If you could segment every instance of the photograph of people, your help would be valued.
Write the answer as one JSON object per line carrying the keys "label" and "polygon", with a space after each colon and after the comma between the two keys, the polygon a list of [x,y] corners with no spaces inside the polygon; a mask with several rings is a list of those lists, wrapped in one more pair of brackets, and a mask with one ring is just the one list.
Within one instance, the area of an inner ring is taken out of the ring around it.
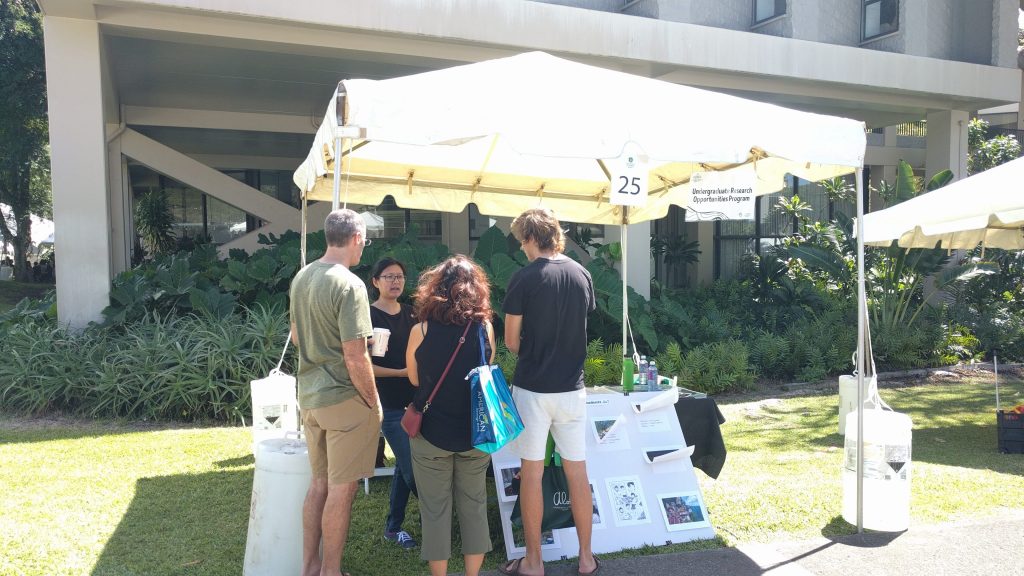
{"label": "photograph of people", "polygon": [[680,493],[678,494],[659,494],[658,499],[666,526],[669,531],[675,531],[708,526],[710,524],[705,519],[700,499],[696,493]]}
{"label": "photograph of people", "polygon": [[[480,267],[467,257],[457,255],[422,273],[416,293],[415,315],[420,322],[411,329],[406,359],[410,381],[415,386],[414,403],[423,413],[420,435],[410,439],[413,468],[417,486],[421,520],[421,557],[428,562],[432,576],[446,575],[452,546],[452,509],[458,513],[466,576],[478,576],[485,554],[492,549],[488,526],[486,474],[491,456],[473,447],[470,437],[471,424],[469,384],[466,374],[480,364],[481,358],[494,362],[494,336],[491,324],[490,289],[486,275]],[[480,329],[485,332],[486,350],[481,350]],[[424,405],[436,387],[437,392],[428,408]]]}
{"label": "photograph of people", "polygon": [[409,496],[416,493],[408,436],[400,425],[407,405],[412,401],[415,389],[409,380],[406,365],[406,349],[411,329],[416,323],[412,306],[397,301],[404,291],[406,279],[404,263],[392,258],[382,258],[371,268],[371,282],[377,296],[370,309],[373,328],[384,328],[390,331],[384,356],[371,356],[377,389],[383,411],[382,432],[395,457],[394,472],[391,483],[388,512],[383,532],[384,539],[406,549],[415,548],[418,543],[403,527]]}

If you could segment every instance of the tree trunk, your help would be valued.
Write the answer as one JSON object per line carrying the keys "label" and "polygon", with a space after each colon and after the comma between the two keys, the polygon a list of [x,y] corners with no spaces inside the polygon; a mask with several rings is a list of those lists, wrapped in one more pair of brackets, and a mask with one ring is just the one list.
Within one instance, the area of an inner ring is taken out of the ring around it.
{"label": "tree trunk", "polygon": [[17,232],[13,239],[14,257],[14,279],[20,282],[28,282],[32,281],[31,270],[28,265],[28,258],[30,242],[31,221],[29,217],[21,214],[16,214],[17,224]]}

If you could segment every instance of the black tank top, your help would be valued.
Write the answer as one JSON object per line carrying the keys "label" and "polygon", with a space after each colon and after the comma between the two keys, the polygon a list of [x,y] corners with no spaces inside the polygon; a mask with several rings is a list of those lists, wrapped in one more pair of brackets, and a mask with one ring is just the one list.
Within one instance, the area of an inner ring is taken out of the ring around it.
{"label": "black tank top", "polygon": [[[479,335],[480,323],[475,322],[469,327],[465,342],[459,351],[441,387],[423,418],[421,433],[425,439],[438,448],[452,452],[463,452],[472,449],[470,434],[471,429],[469,383],[466,377],[471,370],[481,364],[482,354]],[[415,353],[420,384],[416,392],[414,402],[421,410],[432,392],[454,351],[466,325],[443,324],[428,320],[427,334]]]}

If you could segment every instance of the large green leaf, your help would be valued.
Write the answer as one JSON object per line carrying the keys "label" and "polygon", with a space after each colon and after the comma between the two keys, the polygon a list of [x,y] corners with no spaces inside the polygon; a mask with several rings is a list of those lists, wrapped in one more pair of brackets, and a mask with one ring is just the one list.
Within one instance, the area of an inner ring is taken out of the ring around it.
{"label": "large green leaf", "polygon": [[590,272],[594,284],[595,292],[605,295],[618,295],[621,301],[622,288],[621,279],[616,271],[610,267],[607,263],[600,259],[595,259],[585,265],[586,269]]}
{"label": "large green leaf", "polygon": [[495,285],[503,289],[507,288],[509,282],[513,274],[522,268],[520,265],[507,254],[503,253],[495,253],[490,260],[490,271],[492,275],[492,280]]}
{"label": "large green leaf", "polygon": [[165,265],[159,266],[156,273],[156,279],[161,291],[167,294],[176,296],[185,294],[196,286],[196,282],[198,274],[191,271],[188,259],[175,256]]}
{"label": "large green leaf", "polygon": [[941,289],[951,284],[959,282],[965,282],[974,278],[998,273],[1000,268],[998,264],[994,262],[979,262],[962,265],[944,267],[934,276],[936,289]]}
{"label": "large green leaf", "polygon": [[899,203],[914,197],[918,195],[919,191],[918,178],[914,175],[912,166],[904,160],[900,160],[897,169],[896,195],[895,202]]}
{"label": "large green leaf", "polygon": [[259,252],[251,258],[246,268],[247,276],[256,283],[265,285],[273,283],[278,266],[274,258],[265,252]]}
{"label": "large green leaf", "polygon": [[189,292],[189,300],[193,309],[198,312],[216,318],[225,318],[233,312],[236,300],[234,296],[222,292],[213,287],[206,290],[201,290],[195,289]]}
{"label": "large green leaf", "polygon": [[496,226],[490,226],[480,237],[473,255],[475,260],[483,265],[489,264],[494,256],[498,254],[508,255],[507,244],[505,234]]}
{"label": "large green leaf", "polygon": [[846,276],[846,263],[841,254],[833,251],[825,250],[814,246],[798,245],[787,247],[786,253],[793,258],[797,258],[803,262],[805,266],[812,270],[818,270],[824,272],[833,278],[842,278]]}
{"label": "large green leaf", "polygon": [[947,169],[939,172],[932,177],[928,182],[926,186],[926,191],[932,191],[942,187],[948,184],[953,180],[954,176],[951,170]]}

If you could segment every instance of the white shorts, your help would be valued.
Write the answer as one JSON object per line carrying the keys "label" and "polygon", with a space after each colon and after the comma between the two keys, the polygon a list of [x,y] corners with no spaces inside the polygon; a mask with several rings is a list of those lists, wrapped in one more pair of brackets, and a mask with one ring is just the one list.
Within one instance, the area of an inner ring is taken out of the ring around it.
{"label": "white shorts", "polygon": [[524,460],[542,461],[545,455],[548,432],[553,436],[557,451],[563,459],[573,461],[584,461],[586,444],[586,389],[560,393],[537,393],[514,386],[513,397],[518,411],[524,423],[524,431],[508,445],[510,452]]}

